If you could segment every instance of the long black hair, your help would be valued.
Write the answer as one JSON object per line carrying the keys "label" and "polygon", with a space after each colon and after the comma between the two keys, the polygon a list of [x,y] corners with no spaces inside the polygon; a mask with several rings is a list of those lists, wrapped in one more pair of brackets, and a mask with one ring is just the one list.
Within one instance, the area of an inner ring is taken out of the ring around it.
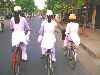
{"label": "long black hair", "polygon": [[53,15],[47,15],[48,23],[50,23],[53,18]]}
{"label": "long black hair", "polygon": [[19,16],[21,12],[20,11],[16,11],[15,10],[14,15],[15,24],[18,24],[20,21],[20,17]]}

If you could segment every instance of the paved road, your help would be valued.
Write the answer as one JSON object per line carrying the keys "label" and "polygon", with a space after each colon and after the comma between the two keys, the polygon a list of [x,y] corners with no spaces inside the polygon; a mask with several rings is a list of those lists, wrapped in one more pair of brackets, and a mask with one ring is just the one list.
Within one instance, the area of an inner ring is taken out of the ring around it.
{"label": "paved road", "polygon": [[[31,40],[28,47],[28,52],[27,50],[28,54],[29,62],[27,64],[23,64],[21,68],[21,72],[20,75],[35,75],[33,74],[38,75],[47,75],[44,68],[43,63],[41,58],[40,60],[40,55],[41,53],[39,45],[37,42],[37,38],[38,34],[37,33],[40,26],[40,22],[41,24],[39,17],[34,17],[31,22],[32,22],[32,25],[29,26],[34,30],[30,33],[32,33],[31,38]],[[11,57],[11,42],[10,44],[11,37],[11,33],[9,31],[7,26],[6,25],[5,31],[4,33],[0,33],[0,75],[13,75],[11,71],[11,61],[10,63]],[[89,75],[87,71],[83,68],[80,62],[77,63],[77,66],[75,70],[71,70],[67,63],[66,62],[66,61],[63,55],[63,50],[61,49],[62,43],[62,41],[61,40],[57,40],[56,49],[56,55],[57,61],[55,67],[56,65],[55,70],[55,75]],[[9,24],[7,23],[6,23],[7,25]]]}

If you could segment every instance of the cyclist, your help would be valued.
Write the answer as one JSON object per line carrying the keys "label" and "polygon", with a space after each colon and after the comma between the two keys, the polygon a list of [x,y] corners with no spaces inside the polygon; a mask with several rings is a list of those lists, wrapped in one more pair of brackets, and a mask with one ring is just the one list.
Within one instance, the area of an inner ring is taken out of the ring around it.
{"label": "cyclist", "polygon": [[46,16],[47,14],[46,18],[47,17],[41,24],[41,27],[39,33],[41,35],[43,35],[43,38],[41,42],[42,54],[44,56],[47,50],[47,49],[51,49],[52,53],[53,51],[52,56],[52,61],[55,62],[56,61],[55,54],[55,44],[56,40],[55,33],[55,29],[57,26],[57,24],[53,18],[53,14],[52,10],[47,10]]}
{"label": "cyclist", "polygon": [[[68,45],[68,40],[74,41],[73,42],[75,45],[75,47],[78,47],[80,43],[80,38],[78,33],[79,29],[79,25],[80,24],[76,23],[76,15],[74,14],[70,14],[69,17],[70,22],[67,24],[66,31],[65,32],[66,36],[64,42],[64,46],[65,48],[68,47],[69,43]],[[69,37],[69,38],[68,39],[68,37]],[[65,53],[66,55],[66,52]]]}
{"label": "cyclist", "polygon": [[29,39],[28,40],[30,32],[30,30],[29,32],[30,28],[25,18],[21,16],[20,17],[21,11],[22,10],[20,6],[15,6],[14,9],[14,15],[11,19],[10,24],[10,29],[12,32],[12,47],[19,45],[20,42],[23,42],[22,46],[21,44],[22,54],[22,59],[23,61],[27,61],[27,54],[26,49]]}

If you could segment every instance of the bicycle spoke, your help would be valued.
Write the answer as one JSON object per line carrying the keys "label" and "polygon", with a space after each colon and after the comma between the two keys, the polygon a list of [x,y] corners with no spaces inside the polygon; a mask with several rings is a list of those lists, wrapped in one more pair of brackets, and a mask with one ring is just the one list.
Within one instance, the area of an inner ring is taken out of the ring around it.
{"label": "bicycle spoke", "polygon": [[66,58],[67,56],[69,66],[73,69],[75,69],[76,65],[76,59],[75,52],[72,46],[70,47],[72,48],[67,49],[67,53]]}
{"label": "bicycle spoke", "polygon": [[46,62],[44,66],[47,72],[47,75],[54,75],[54,69],[52,59],[52,52],[51,51],[47,51],[47,53],[45,57],[46,61],[45,59]]}

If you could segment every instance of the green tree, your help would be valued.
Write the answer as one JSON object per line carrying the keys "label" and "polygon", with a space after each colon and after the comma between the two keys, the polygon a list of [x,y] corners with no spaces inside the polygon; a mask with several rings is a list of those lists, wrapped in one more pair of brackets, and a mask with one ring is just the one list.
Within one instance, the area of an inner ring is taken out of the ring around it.
{"label": "green tree", "polygon": [[70,9],[73,10],[77,8],[81,8],[82,5],[84,0],[47,0],[47,9],[49,9],[53,10],[54,13],[59,13],[57,12],[65,11],[66,12],[70,10]]}
{"label": "green tree", "polygon": [[76,5],[75,3],[76,8],[80,8],[84,2],[83,1],[85,0],[76,0]]}
{"label": "green tree", "polygon": [[33,12],[34,10],[34,8],[36,8],[34,4],[34,0],[16,0],[16,5],[20,5],[23,9],[29,12]]}
{"label": "green tree", "polygon": [[49,9],[53,10],[54,13],[57,13],[62,11],[62,10],[67,8],[67,1],[65,0],[47,0],[47,9]]}

